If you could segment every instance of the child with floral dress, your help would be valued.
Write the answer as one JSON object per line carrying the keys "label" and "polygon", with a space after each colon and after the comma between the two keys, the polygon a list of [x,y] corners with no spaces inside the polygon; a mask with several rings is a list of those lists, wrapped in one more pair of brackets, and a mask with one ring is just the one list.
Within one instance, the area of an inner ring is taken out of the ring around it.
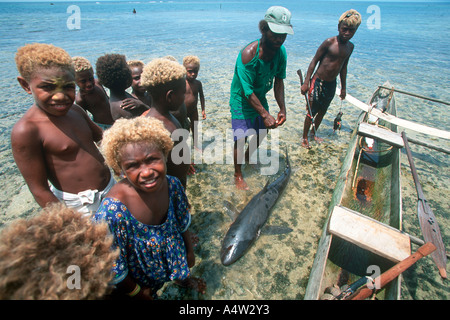
{"label": "child with floral dress", "polygon": [[166,158],[173,145],[170,135],[160,120],[148,117],[138,117],[131,119],[118,119],[113,126],[104,133],[102,147],[106,162],[117,174],[125,177],[110,190],[95,215],[95,220],[106,220],[115,239],[115,243],[120,250],[120,256],[113,266],[114,278],[113,282],[116,286],[116,293],[139,299],[152,299],[157,297],[156,293],[166,282],[174,280],[182,284],[196,289],[203,294],[206,288],[204,280],[190,277],[190,269],[195,263],[192,241],[188,230],[191,220],[188,201],[181,183],[177,178],[166,174]]}

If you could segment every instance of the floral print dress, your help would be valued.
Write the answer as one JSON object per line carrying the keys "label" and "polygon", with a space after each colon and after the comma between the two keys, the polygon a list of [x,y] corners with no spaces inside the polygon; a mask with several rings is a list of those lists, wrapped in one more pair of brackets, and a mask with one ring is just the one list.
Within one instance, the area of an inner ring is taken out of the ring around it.
{"label": "floral print dress", "polygon": [[107,221],[111,232],[114,236],[116,245],[120,250],[120,255],[113,267],[114,276],[113,284],[117,284],[130,274],[137,283],[152,288],[154,293],[166,282],[172,280],[182,280],[187,278],[190,273],[187,261],[186,249],[182,235],[189,228],[191,216],[189,211],[187,197],[179,180],[171,176],[167,176],[169,188],[169,207],[166,221],[160,225],[146,225],[135,219],[124,204],[117,199],[108,197],[104,199],[93,219],[97,221],[103,220]]}

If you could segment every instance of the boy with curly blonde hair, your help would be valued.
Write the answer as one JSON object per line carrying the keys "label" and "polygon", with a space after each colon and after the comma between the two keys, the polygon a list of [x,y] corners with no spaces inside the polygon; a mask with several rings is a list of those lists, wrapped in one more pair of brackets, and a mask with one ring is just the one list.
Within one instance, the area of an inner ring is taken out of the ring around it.
{"label": "boy with curly blonde hair", "polygon": [[198,148],[198,144],[197,137],[198,135],[196,123],[198,123],[199,117],[197,107],[199,97],[202,111],[202,119],[206,120],[205,102],[202,84],[197,78],[200,67],[200,59],[196,56],[190,55],[183,58],[183,64],[186,69],[186,83],[185,106],[186,104],[188,118],[190,119],[192,136],[193,136],[194,146]]}
{"label": "boy with curly blonde hair", "polygon": [[17,219],[0,231],[0,299],[23,300],[62,300],[101,299],[106,297],[112,289],[110,282],[113,277],[111,269],[119,254],[118,250],[112,250],[113,238],[109,233],[107,223],[95,223],[83,217],[77,212],[60,203],[55,203],[45,208],[39,214],[28,219]]}
{"label": "boy with curly blonde hair", "polygon": [[113,282],[116,286],[118,295],[123,294],[136,299],[155,299],[157,292],[165,282],[174,280],[183,285],[195,288],[203,293],[206,287],[204,280],[190,277],[190,270],[195,264],[192,239],[189,229],[191,218],[187,196],[178,178],[166,174],[166,160],[173,145],[170,133],[161,121],[152,117],[138,117],[133,119],[118,119],[110,130],[105,131],[102,147],[107,163],[116,172],[121,172],[123,177],[110,191],[95,215],[95,219],[108,222],[111,232],[115,237],[115,244],[120,250],[119,258],[112,268],[115,274]]}
{"label": "boy with curly blonde hair", "polygon": [[104,89],[94,77],[94,71],[90,62],[84,57],[77,56],[72,58],[75,70],[75,81],[79,88],[77,93],[75,102],[87,112],[91,113],[94,122],[104,130],[110,127],[114,121],[111,114],[111,110],[108,95]]}
{"label": "boy with curly blonde hair", "polygon": [[346,92],[347,68],[349,60],[354,48],[354,44],[350,41],[356,32],[361,22],[361,16],[356,10],[350,9],[342,14],[338,23],[338,35],[327,39],[320,45],[308,68],[303,85],[301,87],[301,93],[307,96],[311,110],[306,105],[307,114],[305,118],[302,141],[302,148],[311,149],[308,139],[308,133],[314,117],[314,125],[311,131],[313,138],[316,142],[320,142],[324,140],[316,136],[316,132],[335,94],[337,82],[336,80],[338,75],[340,76],[341,89],[340,98],[345,100]]}
{"label": "boy with curly blonde hair", "polygon": [[[146,116],[153,117],[162,121],[166,129],[172,134],[178,129],[177,133],[182,133],[182,140],[174,144],[176,146],[187,141],[189,132],[183,129],[181,124],[171,113],[171,111],[177,111],[184,102],[186,90],[186,69],[177,62],[163,58],[159,58],[153,60],[145,66],[141,78],[141,83],[151,95],[152,99],[152,106]],[[187,176],[190,166],[190,151],[186,144],[176,147],[181,150],[177,155],[172,151],[167,160],[167,173],[176,177],[181,181],[185,188],[187,181]]]}
{"label": "boy with curly blonde hair", "polygon": [[75,73],[71,58],[67,52],[60,48],[47,44],[30,44],[18,49],[15,59],[20,75],[17,79],[24,90],[33,97],[34,103],[12,129],[11,138],[12,151],[15,161],[37,203],[42,207],[54,202],[64,201],[66,205],[86,214],[95,212],[102,198],[115,182],[112,175],[95,143],[102,139],[102,130],[91,120],[83,109],[74,104],[75,96]]}

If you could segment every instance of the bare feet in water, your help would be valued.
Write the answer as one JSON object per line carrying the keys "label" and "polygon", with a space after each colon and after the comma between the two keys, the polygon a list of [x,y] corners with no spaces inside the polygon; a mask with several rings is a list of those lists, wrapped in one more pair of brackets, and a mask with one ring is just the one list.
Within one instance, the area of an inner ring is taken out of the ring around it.
{"label": "bare feet in water", "polygon": [[314,135],[313,137],[316,143],[320,143],[319,144],[323,142],[325,140],[322,138],[318,137]]}
{"label": "bare feet in water", "polygon": [[307,149],[311,149],[311,146],[309,144],[308,139],[303,138],[302,141],[302,145],[301,143],[302,147],[303,147]]}
{"label": "bare feet in water", "polygon": [[206,283],[203,279],[195,277],[190,277],[184,280],[176,280],[175,283],[180,286],[185,288],[189,288],[193,289],[202,294],[205,294],[206,290]]}
{"label": "bare feet in water", "polygon": [[[302,138],[302,147],[306,148],[307,149],[311,149],[311,147],[307,138]],[[318,137],[314,135],[309,136],[311,137],[309,138],[314,139],[315,142],[319,144],[323,142],[325,140],[322,138]]]}
{"label": "bare feet in water", "polygon": [[243,190],[249,190],[249,188],[247,184],[243,178],[242,175],[235,175],[235,184],[238,189]]}
{"label": "bare feet in water", "polygon": [[191,164],[188,171],[187,175],[192,175],[196,173],[196,172],[195,168],[193,164]]}

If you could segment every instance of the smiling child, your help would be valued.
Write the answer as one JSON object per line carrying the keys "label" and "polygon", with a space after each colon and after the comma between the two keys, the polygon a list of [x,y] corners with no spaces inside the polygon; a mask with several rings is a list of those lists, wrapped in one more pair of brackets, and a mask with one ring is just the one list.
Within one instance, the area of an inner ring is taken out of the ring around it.
{"label": "smiling child", "polygon": [[183,281],[185,285],[195,288],[203,293],[206,287],[202,279],[191,278],[189,269],[196,263],[189,228],[191,217],[187,197],[179,180],[175,177],[166,175],[166,159],[173,145],[170,135],[161,121],[150,117],[139,117],[132,119],[118,119],[110,129],[105,131],[102,147],[107,163],[117,174],[121,173],[125,177],[112,188],[95,215],[96,220],[106,220],[120,250],[120,256],[113,268],[118,294],[123,294],[140,299],[151,299],[156,297],[156,293],[164,283],[173,280]]}
{"label": "smiling child", "polygon": [[17,79],[24,90],[33,97],[34,103],[12,129],[11,142],[14,159],[30,190],[38,204],[43,207],[50,203],[63,201],[70,207],[87,214],[95,212],[102,198],[115,182],[102,156],[95,143],[102,139],[102,130],[91,120],[83,109],[74,104],[76,87],[74,69],[71,58],[67,52],[60,48],[46,44],[31,44],[17,49],[16,62],[20,75]]}

